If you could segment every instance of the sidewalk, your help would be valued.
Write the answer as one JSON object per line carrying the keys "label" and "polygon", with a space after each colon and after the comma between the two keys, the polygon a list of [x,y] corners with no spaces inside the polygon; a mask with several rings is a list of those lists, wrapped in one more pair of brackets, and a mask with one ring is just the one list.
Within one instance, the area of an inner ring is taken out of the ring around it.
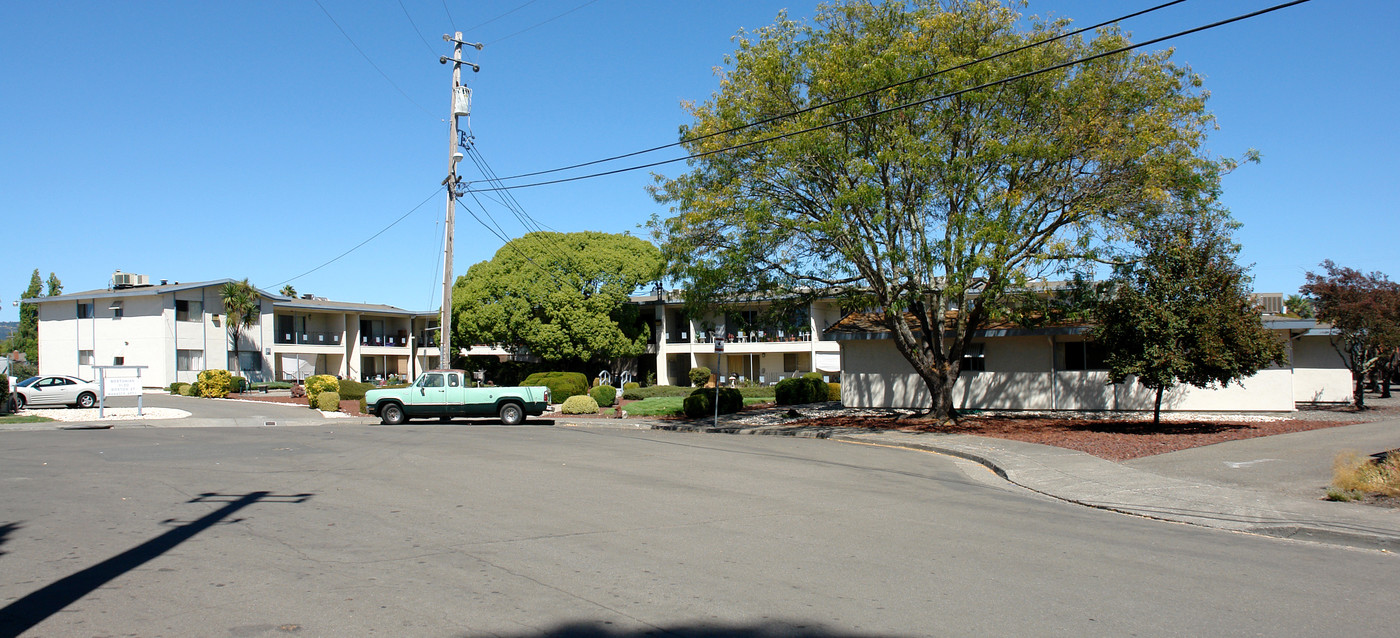
{"label": "sidewalk", "polygon": [[1368,453],[1380,441],[1389,441],[1389,448],[1400,447],[1400,421],[1382,421],[1279,436],[1228,442],[1144,459],[1141,467],[1109,461],[1083,452],[1030,443],[969,435],[899,432],[793,426],[748,426],[721,421],[718,428],[706,421],[655,423],[654,428],[668,430],[824,438],[851,443],[893,446],[950,455],[980,463],[1016,485],[1069,502],[1138,516],[1242,532],[1389,551],[1400,551],[1400,509],[1319,500],[1300,493],[1295,485],[1271,485],[1269,472],[1254,480],[1219,481],[1202,478],[1213,459],[1242,458],[1246,463],[1263,461],[1257,451],[1267,449],[1282,457],[1291,453],[1314,457],[1335,454],[1330,450],[1351,448]]}

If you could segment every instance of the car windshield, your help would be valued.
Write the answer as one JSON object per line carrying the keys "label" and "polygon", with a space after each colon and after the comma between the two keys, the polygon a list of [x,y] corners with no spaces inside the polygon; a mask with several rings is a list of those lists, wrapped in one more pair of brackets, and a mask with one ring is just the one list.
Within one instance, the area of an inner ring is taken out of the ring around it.
{"label": "car windshield", "polygon": [[39,378],[38,376],[28,378],[16,384],[17,387],[28,387],[34,384]]}

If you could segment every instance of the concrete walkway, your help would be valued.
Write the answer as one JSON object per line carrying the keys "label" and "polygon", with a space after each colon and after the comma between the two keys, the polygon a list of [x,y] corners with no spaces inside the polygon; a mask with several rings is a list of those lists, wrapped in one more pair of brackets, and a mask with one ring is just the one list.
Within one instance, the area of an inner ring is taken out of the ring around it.
{"label": "concrete walkway", "polygon": [[[1330,478],[1330,462],[1338,450],[1352,449],[1367,454],[1400,447],[1400,420],[1382,421],[1224,443],[1121,463],[1105,460],[1083,452],[1030,443],[969,435],[901,432],[874,432],[852,428],[726,425],[721,418],[718,429],[708,422],[654,422],[654,428],[682,431],[814,437],[859,444],[890,446],[957,456],[984,465],[1013,484],[1068,502],[1144,517],[1242,532],[1400,552],[1400,509],[1319,500]],[[1237,468],[1255,470],[1226,474],[1233,463]]]}

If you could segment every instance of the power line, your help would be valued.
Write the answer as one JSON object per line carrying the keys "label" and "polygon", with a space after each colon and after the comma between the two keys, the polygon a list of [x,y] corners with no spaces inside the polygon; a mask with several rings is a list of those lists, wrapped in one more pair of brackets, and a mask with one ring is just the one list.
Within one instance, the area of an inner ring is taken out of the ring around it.
{"label": "power line", "polygon": [[1161,37],[1099,53],[971,87],[807,128],[695,154],[607,171],[572,177],[518,185],[471,189],[466,192],[477,192],[511,190],[570,182],[644,169],[713,155],[745,148],[837,126],[947,99],[976,91],[1017,81],[1094,60],[1115,55],[1247,19],[1307,2],[1311,0],[1294,0],[1288,2]]}
{"label": "power line", "polygon": [[368,243],[393,227],[423,206],[440,193],[444,187],[440,187],[414,207],[389,224],[358,244],[333,258],[312,269],[283,281],[273,284],[273,288],[299,279],[335,262]]}
{"label": "power line", "polygon": [[453,26],[453,30],[456,31],[455,20],[452,15],[449,8],[446,0],[442,0],[442,4],[443,8],[449,19],[449,23]]}
{"label": "power line", "polygon": [[398,3],[413,29],[430,53],[434,55],[438,54],[432,47],[414,21],[406,8],[402,0],[398,0]]}
{"label": "power line", "polygon": [[506,181],[560,172],[608,162],[680,146],[684,144],[732,133],[783,119],[870,96],[880,92],[933,78],[951,72],[993,60],[1113,24],[1127,20],[1185,2],[1187,0],[1172,0],[1162,4],[1015,48],[892,84],[835,100],[816,104],[796,110],[767,117],[735,127],[676,142],[610,157],[557,168],[509,176],[498,179]]}
{"label": "power line", "polygon": [[317,5],[355,49],[382,77],[406,99],[412,103],[425,113],[432,117],[432,113],[415,101],[394,82],[364,51],[349,35],[326,9],[322,4],[320,0],[314,0]]}
{"label": "power line", "polygon": [[487,44],[494,44],[524,33],[570,14],[597,2],[599,0],[590,0],[569,10],[510,34],[494,40]]}
{"label": "power line", "polygon": [[[528,214],[516,198],[508,191],[503,191],[504,198],[496,201],[511,211],[527,232],[536,232],[546,251],[564,267],[571,267],[572,261],[568,256],[567,247],[561,249],[558,240],[545,232],[546,227],[554,233],[559,232],[546,226]],[[480,172],[490,180],[494,178],[494,172],[474,144],[468,142],[466,146],[470,157]]]}
{"label": "power line", "polygon": [[539,0],[530,0],[517,6],[516,7],[483,22],[468,28],[464,30],[464,33],[469,32],[478,28],[484,26],[522,9],[538,1]]}
{"label": "power line", "polygon": [[[561,288],[567,289],[572,288],[567,284],[559,280],[558,276],[553,272],[543,267],[528,255],[523,252],[519,246],[511,241],[508,237],[501,234],[497,234],[496,231],[482,221],[471,208],[464,203],[463,207],[473,218],[490,232],[498,237],[502,241],[505,246],[509,246],[529,263],[541,272],[553,279]],[[483,210],[485,212],[484,207],[474,193],[471,193],[472,197]]]}

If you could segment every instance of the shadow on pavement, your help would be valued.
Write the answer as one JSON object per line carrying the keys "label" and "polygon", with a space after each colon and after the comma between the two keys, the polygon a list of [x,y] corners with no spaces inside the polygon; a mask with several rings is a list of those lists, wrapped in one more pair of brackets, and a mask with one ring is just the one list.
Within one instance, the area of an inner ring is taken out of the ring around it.
{"label": "shadow on pavement", "polygon": [[[245,507],[263,501],[301,503],[311,498],[312,494],[274,495],[264,490],[241,495],[202,494],[187,503],[224,502],[224,506],[198,519],[178,526],[144,543],[95,565],[68,576],[27,595],[0,609],[0,636],[17,636],[107,583],[161,555]],[[166,520],[161,523],[169,524],[176,521]]]}
{"label": "shadow on pavement", "polygon": [[[518,638],[541,636],[556,638],[639,638],[651,636],[664,636],[678,638],[880,638],[894,635],[886,634],[855,633],[831,630],[810,624],[769,622],[744,625],[703,624],[657,627],[633,630],[616,629],[604,624],[593,622],[568,623],[528,634],[520,634]],[[500,638],[516,638],[503,634]]]}
{"label": "shadow on pavement", "polygon": [[[10,535],[22,528],[22,523],[16,522],[0,524],[0,546],[3,546],[7,541]],[[0,550],[0,556],[3,556],[6,552]]]}

